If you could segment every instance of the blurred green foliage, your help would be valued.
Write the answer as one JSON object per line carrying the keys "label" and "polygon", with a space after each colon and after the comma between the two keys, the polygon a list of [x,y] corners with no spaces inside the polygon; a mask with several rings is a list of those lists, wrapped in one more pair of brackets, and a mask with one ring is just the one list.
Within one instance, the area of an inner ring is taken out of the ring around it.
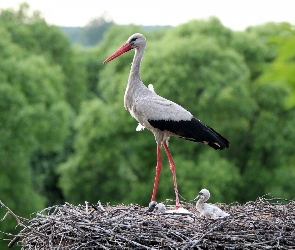
{"label": "blurred green foliage", "polygon": [[[88,202],[135,203],[147,205],[150,199],[155,172],[156,146],[152,133],[148,131],[136,132],[137,123],[123,107],[123,98],[133,54],[129,52],[106,65],[101,64],[105,58],[118,48],[133,32],[145,33],[148,43],[146,53],[142,63],[142,79],[147,84],[152,83],[157,93],[182,105],[203,121],[230,140],[230,148],[223,151],[216,151],[203,144],[194,143],[176,138],[171,138],[170,148],[177,166],[177,175],[180,194],[188,200],[193,199],[201,188],[208,188],[212,194],[211,202],[245,202],[267,193],[286,198],[294,198],[295,157],[295,73],[294,69],[295,47],[294,26],[284,23],[271,23],[249,28],[242,32],[235,32],[223,26],[217,18],[206,20],[196,20],[174,27],[144,32],[140,27],[112,25],[98,45],[91,48],[72,47],[58,27],[48,25],[37,12],[30,14],[28,5],[22,4],[18,10],[1,10],[0,16],[0,199],[17,214],[28,217],[29,213],[51,205],[68,201],[76,204]],[[160,201],[174,197],[173,183],[167,159],[163,156],[164,164],[156,200]],[[9,216],[0,226],[1,231],[15,232],[13,219]],[[1,208],[0,216],[6,212]]]}

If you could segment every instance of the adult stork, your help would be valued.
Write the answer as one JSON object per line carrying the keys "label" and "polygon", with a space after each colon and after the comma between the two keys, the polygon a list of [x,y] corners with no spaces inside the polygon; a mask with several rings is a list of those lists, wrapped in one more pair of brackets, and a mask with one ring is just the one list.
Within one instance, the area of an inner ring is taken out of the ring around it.
{"label": "adult stork", "polygon": [[162,168],[161,147],[163,145],[168,158],[173,177],[174,187],[176,198],[176,209],[180,207],[174,162],[168,147],[168,141],[170,136],[176,136],[187,140],[204,143],[213,148],[222,150],[229,147],[229,141],[214,130],[196,118],[188,111],[179,105],[158,95],[153,91],[147,88],[143,83],[140,76],[140,65],[146,46],[146,39],[142,34],[136,33],[128,38],[127,42],[104,61],[104,65],[126,52],[135,49],[135,54],[132,63],[124,99],[124,106],[130,113],[141,125],[149,130],[154,134],[157,145],[157,157],[156,172],[151,200],[152,202],[156,200],[156,195],[160,174]]}

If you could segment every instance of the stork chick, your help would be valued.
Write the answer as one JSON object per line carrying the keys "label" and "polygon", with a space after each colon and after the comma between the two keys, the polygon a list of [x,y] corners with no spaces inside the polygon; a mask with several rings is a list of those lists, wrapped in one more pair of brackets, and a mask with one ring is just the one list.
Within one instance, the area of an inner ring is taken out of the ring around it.
{"label": "stork chick", "polygon": [[161,212],[162,213],[173,213],[186,214],[190,214],[192,213],[188,211],[188,210],[181,207],[177,209],[166,209],[166,206],[162,203],[158,203],[155,207],[155,209]]}
{"label": "stork chick", "polygon": [[205,189],[202,189],[199,193],[199,195],[193,200],[197,202],[196,205],[196,209],[200,212],[200,216],[203,217],[211,219],[217,219],[229,216],[229,214],[223,211],[219,208],[216,206],[205,203],[210,197],[210,193],[209,190]]}

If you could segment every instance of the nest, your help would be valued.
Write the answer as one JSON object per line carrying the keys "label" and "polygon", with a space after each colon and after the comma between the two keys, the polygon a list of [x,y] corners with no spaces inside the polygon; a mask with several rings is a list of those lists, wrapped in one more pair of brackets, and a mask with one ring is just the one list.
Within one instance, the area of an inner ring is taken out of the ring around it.
{"label": "nest", "polygon": [[9,248],[17,242],[23,250],[34,249],[114,249],[230,249],[294,249],[295,243],[295,201],[276,198],[269,196],[265,196],[244,204],[216,204],[231,216],[221,219],[215,220],[200,218],[193,203],[182,202],[182,206],[193,214],[181,214],[161,213],[157,211],[149,212],[147,208],[135,204],[111,206],[109,204],[103,205],[80,205],[76,206],[69,204],[53,206],[33,214],[32,219],[26,219],[18,217],[7,207],[1,203],[7,210],[7,214],[13,215],[22,229],[14,238],[10,235]]}

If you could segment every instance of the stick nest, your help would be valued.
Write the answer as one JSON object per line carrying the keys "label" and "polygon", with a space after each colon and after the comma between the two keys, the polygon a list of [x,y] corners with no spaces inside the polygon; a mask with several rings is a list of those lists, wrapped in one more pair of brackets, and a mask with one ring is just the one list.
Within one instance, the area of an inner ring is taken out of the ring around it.
{"label": "stick nest", "polygon": [[[242,205],[238,204],[216,204],[231,216],[221,219],[215,220],[200,218],[193,203],[182,202],[182,206],[193,214],[165,214],[158,211],[148,212],[147,208],[132,204],[112,206],[108,205],[80,205],[76,206],[69,204],[53,206],[32,214],[32,219],[25,219],[17,216],[1,202],[2,206],[8,210],[7,214],[13,215],[22,229],[10,242],[9,247],[13,246],[17,241],[23,250],[34,249],[112,249],[228,249],[294,249],[295,243],[295,201],[276,198],[268,195]],[[11,234],[5,233],[11,238]]]}

